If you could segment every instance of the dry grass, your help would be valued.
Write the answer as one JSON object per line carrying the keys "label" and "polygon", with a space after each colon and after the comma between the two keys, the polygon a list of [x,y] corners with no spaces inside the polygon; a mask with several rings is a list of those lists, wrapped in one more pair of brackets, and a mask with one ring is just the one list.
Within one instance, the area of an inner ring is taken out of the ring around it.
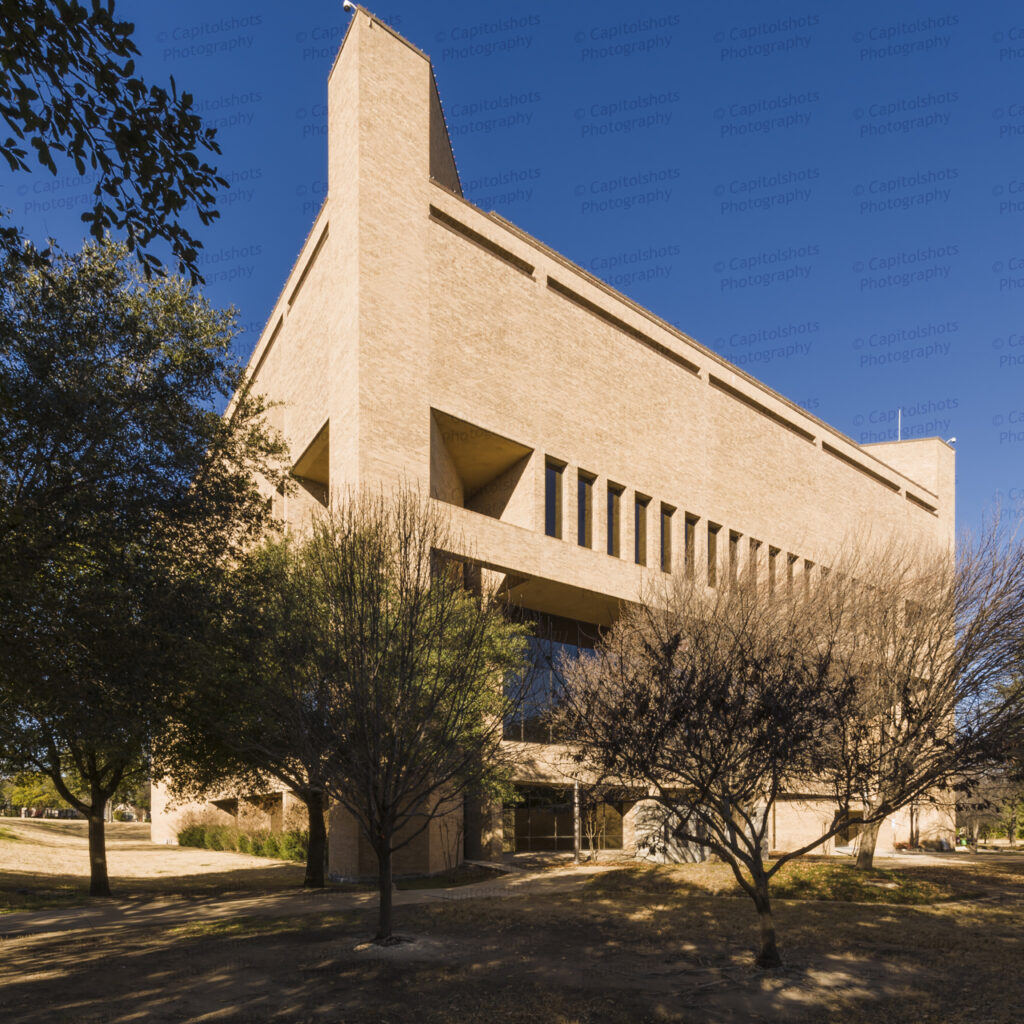
{"label": "dry grass", "polygon": [[[155,845],[149,841],[150,825],[113,822],[107,826],[108,871],[115,896],[174,896],[191,897],[292,891],[303,883],[304,864],[224,851]],[[89,876],[87,822],[73,820],[9,819],[0,831],[0,856],[0,913],[77,905],[87,901]],[[433,877],[398,879],[398,889],[448,888],[494,879],[494,872],[463,865],[456,871]],[[330,886],[344,892],[376,892],[375,881]]]}
{"label": "dry grass", "polygon": [[[986,894],[994,887],[1001,890],[1007,887],[1024,897],[1024,864],[995,860],[984,862],[950,859],[940,865],[929,862],[915,863],[912,858],[900,862],[900,867],[892,867],[892,860],[878,861],[886,865],[869,872],[857,871],[849,858],[808,857],[784,865],[772,879],[771,892],[774,899],[839,901],[844,902],[904,904],[931,904],[952,900],[975,899]],[[683,893],[745,897],[729,867],[721,862],[653,867],[649,865],[631,865],[594,878],[589,884],[599,894],[636,894]]]}
{"label": "dry grass", "polygon": [[251,1022],[272,1021],[414,1022],[551,1022],[555,1024],[762,1021],[972,1022],[1016,1021],[1023,991],[1018,968],[1024,930],[1019,905],[876,906],[816,901],[780,903],[777,916],[787,969],[770,975],[754,970],[755,921],[749,901],[669,889],[658,894],[599,895],[588,887],[575,893],[533,898],[438,902],[397,908],[398,930],[416,940],[387,950],[367,945],[373,911],[353,910],[322,917],[244,918],[128,933],[76,933],[6,942],[0,973],[0,1016],[6,1022],[66,1020],[171,1022],[204,1018]]}
{"label": "dry grass", "polygon": [[[210,895],[234,892],[273,892],[301,885],[304,871],[303,865],[247,855],[170,846],[158,846],[150,842],[150,825],[113,822],[106,826],[108,865],[112,888],[119,895]],[[89,872],[87,823],[79,820],[4,819],[2,829],[9,834],[7,842],[0,842],[0,913],[57,906],[74,905],[87,899]]]}
{"label": "dry grass", "polygon": [[[846,865],[824,859],[799,862],[778,880],[795,899],[778,899],[775,910],[786,969],[768,975],[753,968],[757,923],[749,899],[731,897],[735,883],[721,864],[627,869],[589,878],[570,893],[510,898],[443,900],[396,908],[396,929],[415,940],[386,950],[368,944],[374,909],[341,909],[334,898],[326,913],[269,917],[242,916],[121,930],[92,928],[4,941],[0,970],[0,1019],[7,1022],[173,1022],[197,1020],[328,1022],[349,1024],[519,1022],[562,1024],[775,1021],[989,1024],[1017,1021],[1024,990],[1018,965],[1024,936],[1024,862],[953,859],[938,864],[908,860],[898,869],[877,872],[875,889],[889,904],[850,899],[861,894]],[[237,855],[192,850],[192,856],[224,858]],[[163,856],[180,852],[156,847]]]}

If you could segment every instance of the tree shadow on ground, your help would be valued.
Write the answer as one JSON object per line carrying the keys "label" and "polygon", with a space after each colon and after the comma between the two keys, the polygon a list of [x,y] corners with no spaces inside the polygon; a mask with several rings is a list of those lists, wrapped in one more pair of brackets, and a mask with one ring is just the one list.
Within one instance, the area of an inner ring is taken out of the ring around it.
{"label": "tree shadow on ground", "polygon": [[178,1021],[217,1013],[218,1019],[244,1021],[446,1022],[459,1021],[587,1022],[805,1020],[881,1018],[887,1021],[974,1020],[980,1006],[1005,1006],[1016,983],[1015,962],[1024,927],[1010,909],[980,905],[967,910],[812,903],[780,905],[778,918],[785,970],[766,974],[753,968],[757,921],[748,900],[697,895],[613,896],[583,890],[544,898],[445,901],[398,908],[397,928],[415,941],[384,949],[365,942],[373,927],[373,909],[278,919],[231,918],[168,928],[68,933],[5,943],[0,1013],[5,1022]]}
{"label": "tree shadow on ground", "polygon": [[[114,898],[151,899],[169,898],[188,899],[294,892],[301,889],[304,873],[303,865],[273,862],[264,867],[181,876],[170,874],[153,878],[137,878],[111,877],[111,887]],[[0,914],[53,907],[104,904],[89,897],[89,880],[86,875],[72,874],[64,875],[5,870],[0,872]]]}

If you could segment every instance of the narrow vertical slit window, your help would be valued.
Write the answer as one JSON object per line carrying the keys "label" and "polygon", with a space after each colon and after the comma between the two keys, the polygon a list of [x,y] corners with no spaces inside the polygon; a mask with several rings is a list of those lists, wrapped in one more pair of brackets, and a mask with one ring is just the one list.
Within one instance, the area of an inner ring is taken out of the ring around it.
{"label": "narrow vertical slit window", "polygon": [[660,566],[662,571],[667,573],[672,571],[672,519],[674,508],[662,503],[660,519]]}
{"label": "narrow vertical slit window", "polygon": [[739,575],[740,551],[740,543],[742,535],[734,531],[730,531],[729,536],[729,581],[731,585],[735,585],[738,581]]}
{"label": "narrow vertical slit window", "polygon": [[709,587],[718,587],[718,554],[717,547],[718,535],[721,526],[708,522],[707,549],[707,582]]}
{"label": "narrow vertical slit window", "polygon": [[607,553],[616,557],[620,557],[621,515],[621,496],[624,489],[620,486],[609,482],[607,489]]}
{"label": "narrow vertical slit window", "polygon": [[647,509],[650,499],[644,495],[636,494],[634,504],[634,559],[637,565],[647,565]]}
{"label": "narrow vertical slit window", "polygon": [[696,540],[696,532],[699,518],[691,514],[686,514],[684,524],[684,556],[686,577],[691,580],[694,578],[695,570]]}
{"label": "narrow vertical slit window", "polygon": [[803,566],[803,578],[805,597],[809,597],[811,588],[812,574],[814,567],[813,561],[805,559]]}
{"label": "narrow vertical slit window", "polygon": [[545,532],[548,537],[562,538],[562,481],[564,466],[549,459],[546,463],[545,470]]}
{"label": "narrow vertical slit window", "polygon": [[781,553],[781,549],[770,545],[769,549],[768,572],[768,586],[769,594],[774,594],[777,584],[778,562],[778,557]]}
{"label": "narrow vertical slit window", "polygon": [[798,561],[798,556],[789,552],[787,556],[786,571],[786,584],[788,593],[792,593],[794,582],[795,572],[795,568]]}
{"label": "narrow vertical slit window", "polygon": [[577,537],[579,546],[589,548],[593,546],[592,530],[593,512],[593,484],[596,477],[579,469],[577,488]]}
{"label": "narrow vertical slit window", "polygon": [[753,538],[749,538],[749,545],[747,572],[749,581],[752,585],[756,586],[758,582],[759,570],[759,565],[761,542]]}

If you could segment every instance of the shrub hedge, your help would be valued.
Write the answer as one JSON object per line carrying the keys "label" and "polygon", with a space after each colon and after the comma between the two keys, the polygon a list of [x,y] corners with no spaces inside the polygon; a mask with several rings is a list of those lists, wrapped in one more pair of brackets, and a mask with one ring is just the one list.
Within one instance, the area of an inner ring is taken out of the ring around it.
{"label": "shrub hedge", "polygon": [[304,830],[291,830],[281,833],[261,832],[247,833],[231,826],[193,823],[182,828],[177,835],[179,845],[203,849],[235,851],[260,856],[305,863],[308,847],[308,832]]}

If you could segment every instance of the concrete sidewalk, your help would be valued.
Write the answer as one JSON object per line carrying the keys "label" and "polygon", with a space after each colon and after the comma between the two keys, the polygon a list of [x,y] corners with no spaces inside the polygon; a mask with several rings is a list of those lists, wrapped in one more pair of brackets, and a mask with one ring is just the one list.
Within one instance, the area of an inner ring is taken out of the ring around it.
{"label": "concrete sidewalk", "polygon": [[[0,940],[61,932],[123,930],[127,928],[166,928],[186,925],[198,921],[251,917],[276,917],[335,912],[350,909],[371,909],[377,906],[377,893],[298,889],[293,892],[225,897],[128,898],[97,901],[73,908],[17,912],[0,916]],[[614,866],[610,864],[574,866],[543,871],[504,873],[492,880],[444,889],[396,890],[393,898],[394,906],[446,901],[545,895],[571,890],[586,882],[590,877]]]}

